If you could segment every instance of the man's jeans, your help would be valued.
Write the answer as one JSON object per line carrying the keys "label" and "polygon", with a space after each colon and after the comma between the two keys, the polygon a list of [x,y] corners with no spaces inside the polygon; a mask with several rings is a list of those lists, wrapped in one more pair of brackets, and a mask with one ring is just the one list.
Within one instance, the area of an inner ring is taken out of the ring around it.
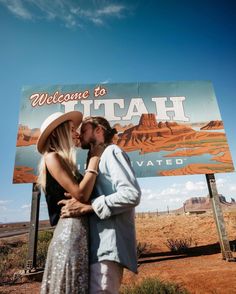
{"label": "man's jeans", "polygon": [[89,293],[92,294],[98,294],[102,293],[111,294],[118,294],[122,279],[123,275],[123,268],[119,263],[111,261],[101,261],[103,262],[98,262],[90,265],[90,286]]}

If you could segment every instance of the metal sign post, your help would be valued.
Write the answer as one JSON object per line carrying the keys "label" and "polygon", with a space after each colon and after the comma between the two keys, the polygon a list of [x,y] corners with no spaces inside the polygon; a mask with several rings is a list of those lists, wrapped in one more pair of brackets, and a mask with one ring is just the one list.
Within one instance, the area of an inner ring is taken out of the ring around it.
{"label": "metal sign post", "polygon": [[26,267],[26,271],[31,272],[32,270],[36,270],[36,260],[37,246],[38,234],[39,214],[40,198],[41,192],[38,186],[34,183],[33,184],[32,196],[31,211],[31,216],[29,232],[29,242],[28,255]]}
{"label": "metal sign post", "polygon": [[216,225],[219,238],[219,241],[223,258],[224,260],[231,261],[235,261],[235,258],[233,257],[226,231],[225,226],[222,209],[220,203],[219,195],[218,195],[215,178],[214,174],[206,174],[206,178],[209,191],[210,198],[211,204],[212,202],[213,213]]}

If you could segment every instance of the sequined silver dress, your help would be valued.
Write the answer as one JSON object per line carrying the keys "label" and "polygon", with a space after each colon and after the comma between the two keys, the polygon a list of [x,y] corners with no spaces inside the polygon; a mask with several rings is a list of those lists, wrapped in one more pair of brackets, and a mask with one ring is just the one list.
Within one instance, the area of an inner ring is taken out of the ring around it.
{"label": "sequined silver dress", "polygon": [[47,183],[51,187],[47,189],[46,198],[49,211],[50,222],[53,225],[57,224],[50,244],[48,250],[47,258],[41,288],[41,294],[86,294],[88,293],[88,220],[86,216],[84,216],[77,218],[70,218],[60,219],[58,214],[61,210],[55,211],[58,207],[55,207],[52,202],[57,201],[64,197],[64,190],[51,176],[47,170]]}

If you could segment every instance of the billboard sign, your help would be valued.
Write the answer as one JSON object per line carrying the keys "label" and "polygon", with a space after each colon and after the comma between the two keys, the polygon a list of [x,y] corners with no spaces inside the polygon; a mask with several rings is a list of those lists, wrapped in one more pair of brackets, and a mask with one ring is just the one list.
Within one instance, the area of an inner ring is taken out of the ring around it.
{"label": "billboard sign", "polygon": [[[143,83],[88,84],[40,86],[23,86],[20,108],[13,179],[13,183],[32,183],[36,181],[37,175],[37,168],[40,156],[37,152],[35,144],[40,133],[40,126],[47,116],[57,111],[66,112],[74,110],[81,111],[84,116],[104,116],[118,132],[114,140],[129,156],[137,177],[145,177],[179,175],[202,174],[233,172],[234,168],[223,124],[211,82],[205,81],[195,81],[191,82]],[[82,174],[85,168],[86,151],[78,149],[77,156],[78,166]]]}

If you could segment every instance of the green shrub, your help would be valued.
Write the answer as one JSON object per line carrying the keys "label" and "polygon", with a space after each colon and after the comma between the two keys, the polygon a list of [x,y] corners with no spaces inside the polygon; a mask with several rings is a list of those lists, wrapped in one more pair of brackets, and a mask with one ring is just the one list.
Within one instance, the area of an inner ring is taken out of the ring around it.
{"label": "green shrub", "polygon": [[140,283],[136,285],[130,286],[123,286],[120,293],[123,294],[188,294],[188,291],[179,285],[172,283],[160,281],[159,279],[155,278],[146,278]]}
{"label": "green shrub", "polygon": [[38,241],[41,242],[50,242],[51,239],[53,235],[53,231],[40,231],[38,235]]}
{"label": "green shrub", "polygon": [[138,242],[137,245],[137,257],[139,258],[144,254],[146,254],[150,252],[151,246],[152,245],[150,245],[145,242]]}
{"label": "green shrub", "polygon": [[0,259],[6,255],[11,251],[11,246],[7,244],[3,243],[5,244],[0,245]]}
{"label": "green shrub", "polygon": [[193,241],[191,237],[187,238],[179,239],[167,239],[167,242],[165,244],[170,250],[172,252],[179,252],[183,253],[187,251],[187,249],[191,247]]}
{"label": "green shrub", "polygon": [[45,265],[48,248],[49,245],[52,237],[53,233],[52,231],[41,231],[38,236],[37,251],[37,266],[41,268],[43,268]]}

